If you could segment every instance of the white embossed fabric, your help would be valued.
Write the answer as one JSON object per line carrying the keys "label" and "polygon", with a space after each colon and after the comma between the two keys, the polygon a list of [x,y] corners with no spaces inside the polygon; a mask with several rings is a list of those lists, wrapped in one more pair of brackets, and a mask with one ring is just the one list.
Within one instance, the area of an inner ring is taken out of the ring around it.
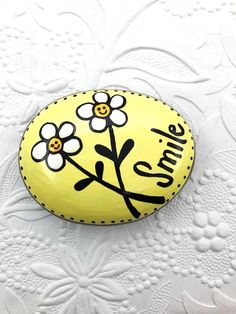
{"label": "white embossed fabric", "polygon": [[[236,0],[120,0],[53,1],[35,0],[1,0],[0,5],[0,314],[178,314],[232,314],[236,312],[236,90]],[[135,223],[108,227],[81,225],[59,219],[40,207],[28,193],[20,177],[17,160],[17,152],[22,134],[28,123],[38,110],[60,96],[83,90],[101,88],[119,88],[142,92],[157,97],[174,106],[191,125],[196,143],[196,159],[191,176],[181,193],[156,214]]]}

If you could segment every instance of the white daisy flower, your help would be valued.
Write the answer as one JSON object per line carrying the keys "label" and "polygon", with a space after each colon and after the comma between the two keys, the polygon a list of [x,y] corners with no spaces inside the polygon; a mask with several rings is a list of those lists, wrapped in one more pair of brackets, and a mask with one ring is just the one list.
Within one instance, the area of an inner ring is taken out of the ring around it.
{"label": "white daisy flower", "polygon": [[75,125],[69,122],[63,122],[58,128],[55,124],[50,122],[43,125],[40,130],[39,134],[42,140],[36,143],[32,148],[31,155],[34,161],[39,162],[45,160],[48,168],[53,171],[60,171],[65,165],[65,155],[76,155],[81,151],[82,147],[82,143],[80,139],[74,135],[76,130]]}
{"label": "white daisy flower", "polygon": [[97,132],[102,132],[106,130],[108,126],[113,125],[119,127],[124,126],[127,122],[128,117],[126,113],[119,109],[125,106],[126,100],[124,96],[117,94],[110,97],[107,93],[103,92],[98,92],[93,95],[94,103],[85,103],[78,107],[76,112],[78,117],[83,120],[90,120],[89,125],[91,130]]}

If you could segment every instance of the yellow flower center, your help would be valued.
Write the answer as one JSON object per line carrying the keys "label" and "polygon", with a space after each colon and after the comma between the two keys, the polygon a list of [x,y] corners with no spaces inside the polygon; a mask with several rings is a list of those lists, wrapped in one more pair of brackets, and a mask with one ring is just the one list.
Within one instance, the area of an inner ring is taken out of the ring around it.
{"label": "yellow flower center", "polygon": [[62,143],[60,139],[55,137],[51,139],[48,146],[49,151],[53,153],[59,152],[62,148]]}
{"label": "yellow flower center", "polygon": [[96,116],[100,117],[104,117],[108,116],[110,112],[110,108],[107,104],[103,103],[99,103],[101,104],[97,104],[94,109],[94,111],[96,115]]}

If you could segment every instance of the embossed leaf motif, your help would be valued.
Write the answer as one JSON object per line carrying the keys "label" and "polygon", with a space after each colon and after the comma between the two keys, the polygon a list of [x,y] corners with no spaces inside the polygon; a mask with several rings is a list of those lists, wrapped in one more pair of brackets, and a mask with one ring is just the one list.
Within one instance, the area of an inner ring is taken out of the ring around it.
{"label": "embossed leaf motif", "polygon": [[1,287],[0,290],[0,313],[3,314],[27,314],[28,312],[26,308],[22,299],[18,296],[11,290],[9,288],[5,288]]}
{"label": "embossed leaf motif", "polygon": [[7,80],[6,78],[8,84],[11,89],[17,92],[25,95],[29,95],[31,94],[33,89],[33,84],[31,79],[26,76],[18,74],[11,74],[7,76]]}
{"label": "embossed leaf motif", "polygon": [[230,31],[235,28],[235,24],[232,23],[231,25],[223,25],[223,31],[224,29],[222,36],[222,43],[226,54],[232,64],[236,67],[236,57],[235,53],[236,49],[236,39],[235,32]]}
{"label": "embossed leaf motif", "polygon": [[151,305],[149,309],[147,310],[145,310],[138,314],[161,314],[165,313],[170,301],[172,288],[171,281],[167,282],[157,289],[153,294],[151,301]]}
{"label": "embossed leaf motif", "polygon": [[113,66],[107,69],[108,73],[109,72],[122,69],[132,69],[139,70],[146,73],[153,75],[156,77],[169,81],[180,82],[195,82],[207,80],[207,79],[202,72],[202,70],[198,69],[196,65],[193,65],[191,61],[186,59],[186,57],[179,56],[178,54],[170,51],[164,48],[146,47],[136,47],[123,52],[123,53],[115,57],[113,61]]}
{"label": "embossed leaf motif", "polygon": [[25,188],[20,188],[16,189],[15,186],[19,177],[19,173],[17,161],[17,154],[18,153],[14,152],[5,159],[0,166],[0,174],[1,172],[0,181],[0,187],[1,185],[0,194],[0,205],[2,209],[1,214],[6,218],[13,216],[17,217],[25,221],[36,221],[48,217],[50,214],[46,210],[41,207],[34,201]]}
{"label": "embossed leaf motif", "polygon": [[200,302],[195,299],[186,291],[184,291],[182,296],[183,300],[183,304],[188,314],[221,314],[223,313],[232,314],[236,313],[236,300],[233,299],[227,296],[223,293],[217,289],[213,289],[213,296],[214,304],[212,305],[207,304]]}
{"label": "embossed leaf motif", "polygon": [[226,151],[222,151],[217,153],[212,157],[217,161],[218,161],[221,166],[226,170],[234,174],[236,174],[236,167],[235,169],[236,161],[236,150],[224,150]]}
{"label": "embossed leaf motif", "polygon": [[224,125],[226,129],[232,138],[236,141],[236,106],[228,103],[227,104],[227,100],[222,104],[221,109],[222,114],[221,114]]}
{"label": "embossed leaf motif", "polygon": [[56,77],[52,77],[50,80],[44,81],[40,78],[38,77],[34,77],[32,78],[18,74],[9,74],[7,77],[7,82],[10,88],[16,92],[20,93],[24,95],[28,95],[35,94],[39,96],[39,93],[42,92],[53,93],[65,88],[68,84],[68,80],[65,78]]}
{"label": "embossed leaf motif", "polygon": [[7,217],[15,216],[25,221],[36,221],[47,217],[51,215],[44,209],[37,204],[29,195],[25,188],[20,188],[15,191],[10,195],[9,199],[3,206],[3,215]]}

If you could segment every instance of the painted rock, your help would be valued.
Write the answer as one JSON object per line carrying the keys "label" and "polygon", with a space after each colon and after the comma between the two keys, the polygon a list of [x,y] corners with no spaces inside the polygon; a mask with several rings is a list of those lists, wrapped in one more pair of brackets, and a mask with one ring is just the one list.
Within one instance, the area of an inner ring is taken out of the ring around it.
{"label": "painted rock", "polygon": [[112,90],[102,90],[98,91],[89,91],[70,95],[57,100],[40,111],[27,127],[21,142],[19,156],[19,161],[22,177],[27,188],[39,204],[57,216],[73,221],[89,224],[115,224],[135,221],[151,214],[163,206],[181,190],[189,175],[194,161],[194,141],[189,126],[182,116],[171,107],[159,100],[146,95],[126,91]]}

